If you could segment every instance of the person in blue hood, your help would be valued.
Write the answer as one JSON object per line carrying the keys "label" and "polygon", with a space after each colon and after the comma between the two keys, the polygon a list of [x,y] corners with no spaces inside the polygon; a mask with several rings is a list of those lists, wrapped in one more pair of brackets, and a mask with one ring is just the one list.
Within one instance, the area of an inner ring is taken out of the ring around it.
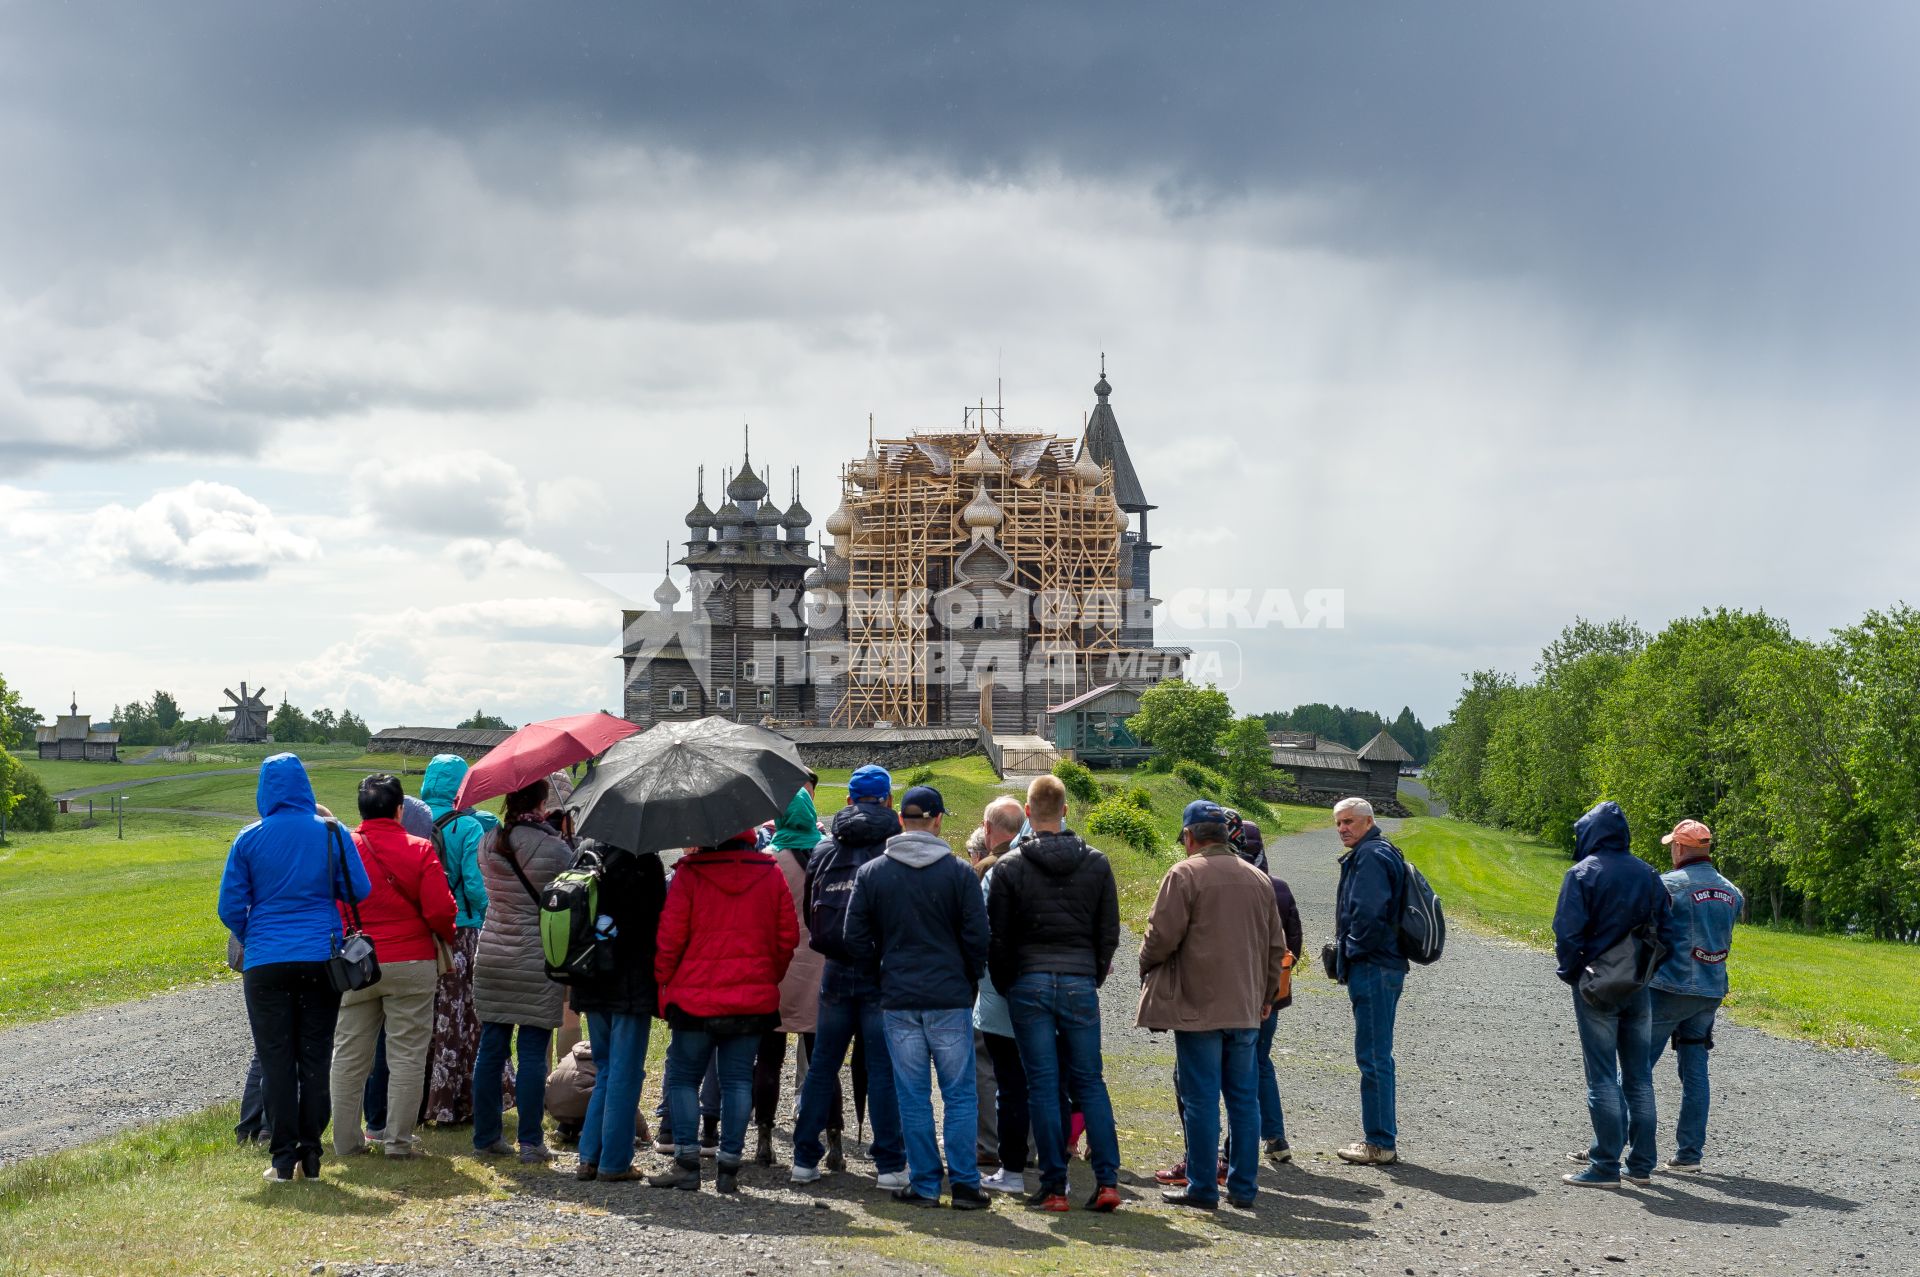
{"label": "person in blue hood", "polygon": [[[1581,995],[1578,981],[1591,962],[1644,925],[1652,924],[1670,951],[1681,941],[1667,890],[1652,867],[1632,854],[1628,820],[1614,801],[1598,803],[1575,823],[1577,861],[1565,874],[1553,921],[1559,977],[1573,987],[1573,999],[1587,1085],[1587,1104],[1594,1131],[1585,1169],[1562,1177],[1575,1186],[1617,1187],[1623,1178],[1640,1186],[1649,1183],[1655,1157],[1656,1122],[1652,1080],[1651,995],[1645,987],[1608,1012],[1591,1007]],[[1621,1159],[1623,1147],[1628,1148],[1624,1172]]]}
{"label": "person in blue hood", "polygon": [[473,1119],[472,1079],[481,1033],[473,996],[473,973],[480,933],[490,906],[478,855],[489,832],[500,824],[492,813],[474,808],[456,808],[455,801],[469,768],[467,760],[456,754],[440,754],[429,762],[422,781],[421,797],[430,815],[434,833],[429,835],[440,852],[456,908],[456,938],[452,947],[450,968],[441,975],[436,994],[436,1009],[424,1120],[456,1125]]}
{"label": "person in blue hood", "polygon": [[319,1176],[322,1134],[329,1118],[329,1072],[340,994],[332,988],[325,969],[343,932],[336,896],[358,902],[369,892],[369,880],[353,842],[336,823],[320,817],[306,769],[296,756],[287,752],[266,759],[259,772],[257,806],[261,819],[243,829],[232,844],[219,889],[218,916],[244,951],[243,988],[252,1035],[262,1071],[271,1161],[265,1177],[276,1183]]}

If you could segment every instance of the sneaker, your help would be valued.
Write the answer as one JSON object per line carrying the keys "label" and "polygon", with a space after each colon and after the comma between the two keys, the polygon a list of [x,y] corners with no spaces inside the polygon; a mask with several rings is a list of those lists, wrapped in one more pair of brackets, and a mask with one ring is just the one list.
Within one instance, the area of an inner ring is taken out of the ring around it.
{"label": "sneaker", "polygon": [[1337,1156],[1344,1161],[1354,1164],[1367,1165],[1384,1165],[1394,1163],[1397,1159],[1396,1150],[1379,1146],[1360,1140],[1337,1150]]}
{"label": "sneaker", "polygon": [[1591,1155],[1586,1151],[1569,1151],[1564,1156],[1567,1161],[1577,1165],[1585,1166],[1591,1164]]}
{"label": "sneaker", "polygon": [[270,1164],[263,1173],[263,1177],[268,1183],[283,1184],[293,1183],[295,1177],[292,1172],[283,1173]]}
{"label": "sneaker", "polygon": [[1663,1168],[1666,1172],[1680,1174],[1700,1174],[1702,1170],[1701,1162],[1685,1162],[1677,1160],[1670,1160],[1663,1164]]}
{"label": "sneaker", "polygon": [[1276,1138],[1265,1141],[1264,1152],[1267,1159],[1272,1165],[1277,1166],[1291,1162],[1292,1154],[1289,1143],[1283,1138]]}
{"label": "sneaker", "polygon": [[1162,1198],[1167,1205],[1184,1207],[1206,1211],[1217,1211],[1219,1203],[1217,1198],[1194,1196],[1188,1188],[1175,1191],[1163,1192]]}
{"label": "sneaker", "polygon": [[1025,1201],[1028,1206],[1048,1213],[1068,1213],[1071,1208],[1070,1201],[1060,1189],[1044,1186],[1026,1197]]}
{"label": "sneaker", "polygon": [[384,1153],[385,1158],[400,1160],[409,1160],[420,1156],[420,1150],[410,1142],[404,1146],[378,1145],[369,1147],[369,1151],[376,1149]]}
{"label": "sneaker", "polygon": [[1255,1199],[1251,1197],[1241,1197],[1229,1196],[1228,1204],[1236,1208],[1244,1210],[1250,1210],[1254,1207]]}
{"label": "sneaker", "polygon": [[474,1151],[476,1156],[495,1158],[502,1158],[516,1156],[518,1152],[516,1147],[502,1140],[486,1146],[481,1147],[477,1146]]}
{"label": "sneaker", "polygon": [[819,1167],[810,1167],[801,1165],[796,1162],[792,1167],[790,1173],[790,1181],[797,1184],[810,1184],[818,1181],[822,1178],[823,1172]]}
{"label": "sneaker", "polygon": [[1590,1169],[1584,1171],[1565,1174],[1561,1177],[1563,1182],[1569,1185],[1582,1187],[1613,1188],[1619,1187],[1620,1181],[1618,1177],[1603,1176]]}
{"label": "sneaker", "polygon": [[1027,1191],[1024,1172],[1007,1170],[1003,1167],[992,1175],[984,1176],[981,1183],[983,1189],[995,1192],[1023,1194]]}
{"label": "sneaker", "polygon": [[598,1174],[598,1179],[602,1182],[626,1182],[639,1181],[646,1178],[646,1174],[637,1167],[631,1165],[623,1171]]}
{"label": "sneaker", "polygon": [[553,1161],[556,1155],[543,1144],[539,1145],[528,1145],[520,1147],[518,1151],[518,1157],[521,1162],[527,1164],[541,1164]]}
{"label": "sneaker", "polygon": [[1110,1213],[1118,1209],[1122,1201],[1116,1185],[1103,1185],[1098,1186],[1086,1205],[1086,1209],[1100,1213]]}
{"label": "sneaker", "polygon": [[1621,1178],[1624,1182],[1643,1187],[1651,1186],[1652,1181],[1651,1174],[1637,1174],[1633,1172],[1623,1170]]}
{"label": "sneaker", "polygon": [[910,1174],[905,1169],[892,1172],[880,1172],[876,1174],[876,1187],[883,1190],[898,1192],[910,1188]]}
{"label": "sneaker", "polygon": [[910,1188],[905,1187],[894,1190],[891,1195],[892,1200],[899,1204],[925,1208],[935,1208],[940,1206],[942,1201],[937,1197],[925,1197],[918,1194]]}
{"label": "sneaker", "polygon": [[310,1181],[318,1181],[321,1176],[321,1158],[318,1152],[308,1152],[296,1168],[296,1177],[303,1177]]}
{"label": "sneaker", "polygon": [[1183,1160],[1170,1167],[1155,1173],[1155,1180],[1162,1185],[1177,1187],[1184,1187],[1188,1182],[1186,1162]]}
{"label": "sneaker", "polygon": [[574,1174],[577,1181],[594,1181],[598,1176],[598,1167],[594,1164],[582,1161],[577,1164]]}
{"label": "sneaker", "polygon": [[953,1209],[965,1211],[987,1209],[991,1206],[991,1197],[981,1188],[973,1185],[957,1184],[951,1188],[951,1205]]}

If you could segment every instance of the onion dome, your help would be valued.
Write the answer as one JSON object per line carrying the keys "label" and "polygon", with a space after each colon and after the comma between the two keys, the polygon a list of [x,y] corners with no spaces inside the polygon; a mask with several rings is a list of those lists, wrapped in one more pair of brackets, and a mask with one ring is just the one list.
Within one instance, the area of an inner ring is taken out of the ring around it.
{"label": "onion dome", "polygon": [[992,499],[986,491],[983,480],[976,480],[976,492],[962,512],[962,522],[970,529],[976,530],[997,528],[1002,524],[1004,517],[1003,511]]}
{"label": "onion dome", "polygon": [[846,505],[844,498],[834,512],[827,517],[823,525],[826,532],[836,538],[842,538],[853,532],[854,520]]}
{"label": "onion dome", "polygon": [[1105,476],[1105,470],[1084,446],[1073,468],[1074,477],[1083,485],[1089,487],[1097,485]]}
{"label": "onion dome", "polygon": [[735,502],[756,502],[762,500],[767,494],[767,486],[751,469],[750,460],[744,460],[741,471],[732,479],[727,488],[727,496]]}
{"label": "onion dome", "polygon": [[764,532],[777,532],[782,522],[782,516],[775,506],[769,502],[762,502],[758,507],[754,516],[754,522]]}
{"label": "onion dome", "polygon": [[731,528],[738,528],[745,523],[747,517],[735,501],[727,501],[714,517],[714,526],[722,529]]}
{"label": "onion dome", "polygon": [[851,467],[851,472],[853,479],[863,487],[871,487],[879,481],[881,469],[880,462],[874,447],[870,444],[866,456]]}
{"label": "onion dome", "polygon": [[1113,525],[1116,532],[1123,534],[1127,531],[1129,524],[1128,514],[1117,505],[1115,505],[1112,512]]}
{"label": "onion dome", "polygon": [[701,497],[685,517],[686,526],[691,530],[703,532],[715,524],[715,513],[709,508]]}
{"label": "onion dome", "polygon": [[1101,367],[1099,379],[1094,386],[1094,391],[1100,403],[1107,402],[1113,387],[1108,383],[1105,373],[1104,365],[1105,361],[1104,352],[1101,353]]}
{"label": "onion dome", "polygon": [[1001,461],[988,444],[984,430],[980,435],[974,449],[961,463],[960,468],[963,473],[975,475],[997,474],[1001,468]]}
{"label": "onion dome", "polygon": [[805,529],[811,524],[811,515],[796,497],[783,516],[782,521],[785,527],[789,529]]}
{"label": "onion dome", "polygon": [[816,566],[810,569],[804,574],[802,583],[805,590],[812,591],[824,588],[827,583],[827,575],[821,567]]}
{"label": "onion dome", "polygon": [[671,580],[670,576],[663,575],[663,579],[653,592],[653,598],[663,611],[672,609],[681,597],[681,593]]}

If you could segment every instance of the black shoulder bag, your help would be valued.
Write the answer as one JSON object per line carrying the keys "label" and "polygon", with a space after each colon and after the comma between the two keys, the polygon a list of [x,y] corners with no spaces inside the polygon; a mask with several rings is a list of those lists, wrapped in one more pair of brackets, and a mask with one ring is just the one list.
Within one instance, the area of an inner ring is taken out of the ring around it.
{"label": "black shoulder bag", "polygon": [[[350,893],[350,878],[345,868],[344,834],[338,820],[328,820],[329,870],[334,901],[346,904],[352,923],[351,929],[345,931],[326,964],[329,982],[334,991],[342,994],[367,988],[379,982],[381,975],[373,944],[364,934],[356,900]],[[334,856],[336,849],[339,853],[337,863]]]}

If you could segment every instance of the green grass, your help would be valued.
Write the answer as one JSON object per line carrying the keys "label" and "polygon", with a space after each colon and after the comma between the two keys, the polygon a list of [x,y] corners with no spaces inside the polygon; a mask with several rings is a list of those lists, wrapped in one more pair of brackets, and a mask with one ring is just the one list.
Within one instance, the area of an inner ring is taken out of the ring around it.
{"label": "green grass", "polygon": [[[1743,925],[1736,928],[1729,969],[1730,991],[1726,1006],[1734,1021],[1835,1047],[1868,1047],[1910,1066],[1920,1059],[1920,946]],[[1560,882],[1570,862],[1561,851],[1535,840],[1447,818],[1429,817],[1407,821],[1396,840],[1439,892],[1449,914],[1547,950],[1552,946],[1551,920]]]}

